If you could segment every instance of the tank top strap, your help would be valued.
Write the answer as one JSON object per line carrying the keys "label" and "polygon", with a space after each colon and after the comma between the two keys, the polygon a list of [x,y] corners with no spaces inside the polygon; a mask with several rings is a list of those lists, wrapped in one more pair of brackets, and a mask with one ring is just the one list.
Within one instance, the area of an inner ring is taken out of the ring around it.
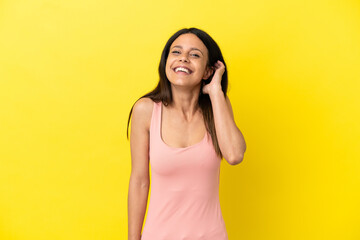
{"label": "tank top strap", "polygon": [[159,141],[160,136],[161,114],[161,106],[162,102],[161,101],[159,102],[154,102],[154,104],[152,114],[150,127],[150,131],[151,137],[153,141]]}

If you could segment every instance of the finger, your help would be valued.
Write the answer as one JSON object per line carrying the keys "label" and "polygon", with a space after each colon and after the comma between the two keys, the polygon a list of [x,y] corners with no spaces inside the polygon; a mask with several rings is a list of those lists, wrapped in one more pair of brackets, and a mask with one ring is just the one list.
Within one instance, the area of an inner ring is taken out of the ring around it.
{"label": "finger", "polygon": [[224,67],[225,69],[225,66],[223,62],[219,60],[218,60],[216,64],[220,67]]}
{"label": "finger", "polygon": [[216,62],[214,65],[216,70],[223,69],[225,68],[224,64],[220,61]]}
{"label": "finger", "polygon": [[222,74],[225,70],[225,65],[223,63],[219,63],[216,67],[216,71],[218,72],[222,72]]}

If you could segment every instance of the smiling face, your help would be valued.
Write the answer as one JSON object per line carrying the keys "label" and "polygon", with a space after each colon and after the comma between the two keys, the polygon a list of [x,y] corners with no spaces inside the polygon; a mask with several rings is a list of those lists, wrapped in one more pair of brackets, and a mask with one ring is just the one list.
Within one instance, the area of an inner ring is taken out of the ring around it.
{"label": "smiling face", "polygon": [[208,57],[208,51],[206,47],[202,41],[194,34],[190,33],[186,33],[179,36],[171,45],[169,50],[169,54],[166,63],[166,75],[170,82],[175,85],[182,86],[186,86],[193,87],[201,84],[201,79],[207,79],[211,74],[211,69],[207,67]]}

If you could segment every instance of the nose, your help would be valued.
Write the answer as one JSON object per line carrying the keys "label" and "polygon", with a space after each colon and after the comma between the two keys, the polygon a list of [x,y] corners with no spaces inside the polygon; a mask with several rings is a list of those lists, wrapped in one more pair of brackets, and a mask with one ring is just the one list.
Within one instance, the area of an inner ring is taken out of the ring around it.
{"label": "nose", "polygon": [[182,62],[188,62],[188,59],[186,55],[184,53],[182,56],[181,55],[179,60]]}

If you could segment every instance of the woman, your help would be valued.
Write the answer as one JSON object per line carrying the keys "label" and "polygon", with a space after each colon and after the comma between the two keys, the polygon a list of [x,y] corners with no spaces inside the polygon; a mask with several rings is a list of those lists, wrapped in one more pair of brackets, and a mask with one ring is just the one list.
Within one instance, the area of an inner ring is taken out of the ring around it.
{"label": "woman", "polygon": [[[208,34],[201,30],[194,28],[178,30],[168,41],[162,53],[159,69],[160,80],[156,88],[139,99],[130,111],[128,125],[132,114],[130,142],[132,165],[128,197],[128,240],[172,240],[189,239],[224,240],[228,239],[224,221],[221,212],[219,200],[219,176],[220,164],[222,157],[231,165],[236,165],[242,161],[246,147],[245,141],[234,120],[231,104],[226,94],[227,88],[227,73],[224,60],[217,44]],[[142,235],[141,231],[145,214],[150,183],[149,174],[149,162],[151,166],[151,192],[148,212]]]}

